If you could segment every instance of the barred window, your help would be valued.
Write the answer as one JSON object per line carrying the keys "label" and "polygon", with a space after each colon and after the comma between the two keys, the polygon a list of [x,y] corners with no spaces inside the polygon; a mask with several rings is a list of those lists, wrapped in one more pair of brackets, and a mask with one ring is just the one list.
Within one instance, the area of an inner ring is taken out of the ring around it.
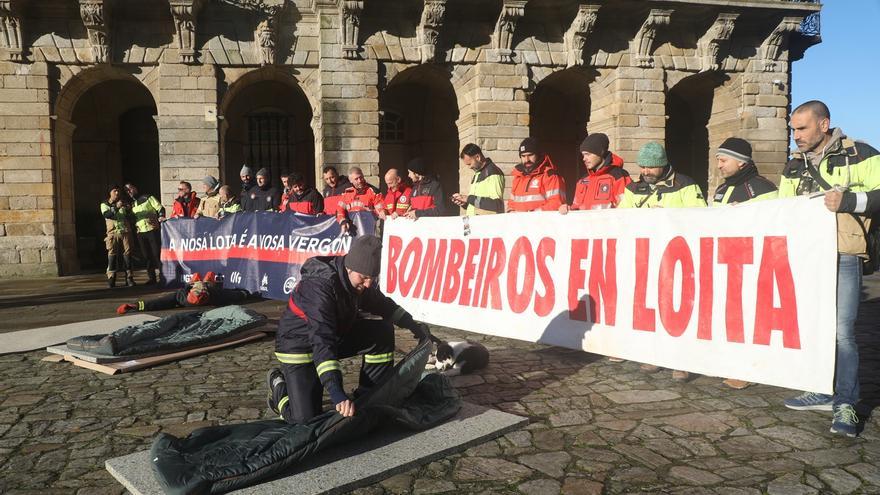
{"label": "barred window", "polygon": [[404,127],[404,119],[400,114],[389,110],[380,111],[379,124],[379,140],[386,142],[399,142],[405,140]]}
{"label": "barred window", "polygon": [[281,172],[290,168],[293,151],[293,143],[290,138],[293,130],[293,121],[292,117],[274,110],[268,110],[250,114],[247,118],[248,128],[247,158],[249,163],[255,171],[265,167],[271,171],[273,182],[277,180]]}

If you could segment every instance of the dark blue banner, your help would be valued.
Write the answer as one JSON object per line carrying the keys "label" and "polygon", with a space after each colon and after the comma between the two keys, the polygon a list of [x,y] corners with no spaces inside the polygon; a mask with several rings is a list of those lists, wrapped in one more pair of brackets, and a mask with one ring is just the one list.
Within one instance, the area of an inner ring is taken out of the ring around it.
{"label": "dark blue banner", "polygon": [[[317,217],[275,212],[240,212],[226,217],[221,220],[202,217],[196,219],[180,218],[168,220],[162,224],[162,272],[167,284],[173,287],[188,283],[193,273],[205,274],[210,271],[222,276],[224,287],[245,289],[271,299],[286,300],[298,280],[302,264],[310,257],[340,255],[347,253],[353,237],[342,233],[335,217],[322,215]],[[354,226],[353,234],[374,233],[376,221],[369,211],[349,214]]]}

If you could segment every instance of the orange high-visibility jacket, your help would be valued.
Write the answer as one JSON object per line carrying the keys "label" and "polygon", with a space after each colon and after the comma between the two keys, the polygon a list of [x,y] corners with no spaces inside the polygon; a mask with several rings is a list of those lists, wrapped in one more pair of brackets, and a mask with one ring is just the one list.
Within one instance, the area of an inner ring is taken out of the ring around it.
{"label": "orange high-visibility jacket", "polygon": [[530,173],[526,172],[522,165],[516,166],[513,171],[513,180],[511,194],[508,204],[508,210],[520,212],[537,211],[550,211],[557,210],[565,201],[564,196],[565,186],[564,181],[557,171],[549,155],[545,155],[543,162],[534,168]]}

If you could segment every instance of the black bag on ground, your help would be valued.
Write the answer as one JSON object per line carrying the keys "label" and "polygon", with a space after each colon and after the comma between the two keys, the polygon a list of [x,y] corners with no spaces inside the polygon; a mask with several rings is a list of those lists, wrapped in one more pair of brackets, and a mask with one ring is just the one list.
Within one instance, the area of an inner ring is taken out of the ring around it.
{"label": "black bag on ground", "polygon": [[201,312],[181,312],[159,319],[125,327],[106,335],[79,336],[66,342],[69,349],[111,356],[144,356],[206,345],[224,340],[244,331],[264,324],[267,319],[265,315],[244,307],[232,305]]}
{"label": "black bag on ground", "polygon": [[346,418],[333,411],[328,411],[303,424],[291,425],[281,420],[274,420],[199,429],[182,439],[162,433],[155,438],[150,454],[154,474],[165,492],[172,495],[222,493],[256,484],[282,475],[319,452],[340,444],[354,440],[391,421],[413,429],[428,429],[454,416],[461,407],[461,399],[445,376],[434,374],[421,378],[432,348],[431,342],[426,338],[403,360],[397,364],[388,378],[374,389],[355,400],[357,415]]}

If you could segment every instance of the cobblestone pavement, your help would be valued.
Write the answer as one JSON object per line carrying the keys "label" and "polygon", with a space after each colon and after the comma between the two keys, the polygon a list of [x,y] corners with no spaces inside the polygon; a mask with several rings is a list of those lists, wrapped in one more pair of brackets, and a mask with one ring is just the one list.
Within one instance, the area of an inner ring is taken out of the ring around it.
{"label": "cobblestone pavement", "polygon": [[[529,417],[532,423],[521,430],[357,491],[363,494],[400,493],[522,493],[526,494],[671,493],[755,494],[880,493],[880,420],[868,413],[880,400],[880,340],[876,328],[880,311],[880,276],[867,279],[858,332],[862,361],[862,436],[854,440],[829,434],[830,413],[790,411],[781,404],[793,391],[761,385],[738,391],[725,389],[718,378],[698,377],[684,384],[672,382],[669,373],[642,374],[635,363],[614,364],[599,356],[498,338],[466,335],[485,343],[492,353],[492,365],[481,374],[456,378],[456,384],[467,400]],[[117,494],[125,492],[102,467],[105,459],[148,448],[157,431],[181,435],[201,426],[242,422],[268,417],[264,401],[264,370],[273,365],[271,339],[129,374],[108,376],[62,363],[42,363],[43,351],[0,356],[0,494]],[[111,316],[115,306],[149,290],[145,288],[102,290],[98,277],[78,277],[56,280],[0,282],[0,332]],[[278,301],[264,301],[251,306],[275,319],[284,306]],[[463,332],[435,327],[435,333],[444,338],[464,338]],[[397,335],[401,353],[414,344],[405,330]],[[353,363],[346,364],[347,383],[353,383]]]}

